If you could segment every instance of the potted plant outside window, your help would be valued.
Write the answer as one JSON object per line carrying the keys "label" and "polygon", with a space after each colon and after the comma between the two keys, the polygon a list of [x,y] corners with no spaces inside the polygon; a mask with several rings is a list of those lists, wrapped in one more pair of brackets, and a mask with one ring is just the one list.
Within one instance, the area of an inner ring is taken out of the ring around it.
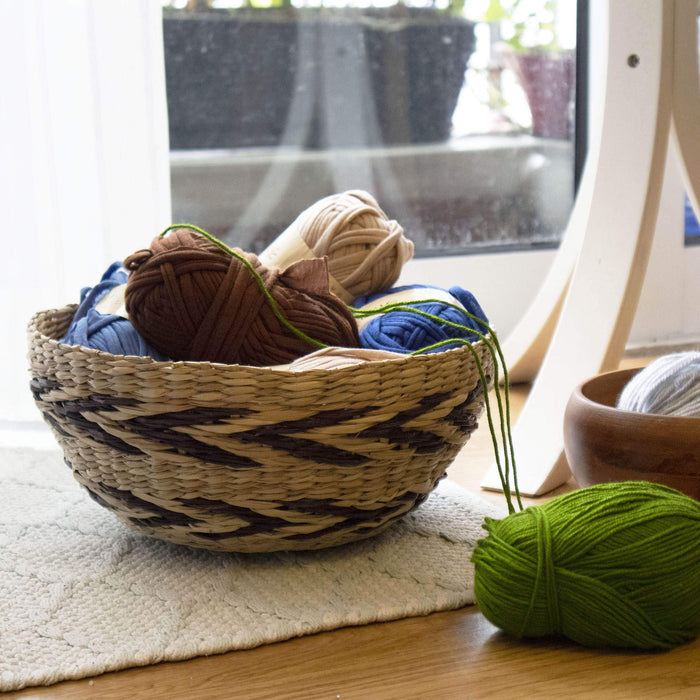
{"label": "potted plant outside window", "polygon": [[494,27],[501,37],[500,51],[502,64],[514,72],[525,94],[532,117],[532,133],[537,136],[560,139],[569,139],[573,137],[575,74],[575,55],[573,50],[563,49],[558,42],[555,21],[556,3],[552,0],[491,0],[482,19]]}
{"label": "potted plant outside window", "polygon": [[215,10],[208,1],[193,3],[187,10],[164,9],[163,26],[171,149],[236,148],[285,144],[310,148],[386,144],[439,142],[449,138],[452,118],[474,43],[474,24],[459,15],[459,5],[443,10],[411,7],[402,3],[386,8],[295,8],[286,0],[276,0],[277,4],[263,8],[250,6],[234,10]]}

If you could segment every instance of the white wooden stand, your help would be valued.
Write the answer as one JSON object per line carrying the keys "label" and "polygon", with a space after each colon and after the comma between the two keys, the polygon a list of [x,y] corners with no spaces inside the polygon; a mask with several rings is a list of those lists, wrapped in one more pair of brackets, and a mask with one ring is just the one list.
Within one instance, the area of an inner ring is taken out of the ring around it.
{"label": "white wooden stand", "polygon": [[[669,136],[673,132],[685,171],[688,192],[696,212],[700,211],[700,99],[697,52],[697,1],[691,0],[608,0],[608,49],[603,119],[594,131],[577,200],[553,266],[528,312],[503,345],[512,381],[532,380],[538,370],[530,395],[512,432],[521,493],[539,496],[566,482],[571,475],[563,453],[562,421],[566,404],[575,386],[588,377],[615,368],[622,357],[643,283],[655,227]],[[500,482],[494,464],[482,482],[482,488],[500,490]]]}

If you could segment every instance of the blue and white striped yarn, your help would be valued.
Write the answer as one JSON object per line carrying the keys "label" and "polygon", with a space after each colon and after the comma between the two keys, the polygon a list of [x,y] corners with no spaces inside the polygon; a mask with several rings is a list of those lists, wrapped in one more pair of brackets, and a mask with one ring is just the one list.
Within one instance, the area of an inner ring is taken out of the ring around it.
{"label": "blue and white striped yarn", "polygon": [[661,415],[700,417],[700,351],[688,351],[665,355],[655,360],[633,377],[623,389],[616,403],[618,409]]}

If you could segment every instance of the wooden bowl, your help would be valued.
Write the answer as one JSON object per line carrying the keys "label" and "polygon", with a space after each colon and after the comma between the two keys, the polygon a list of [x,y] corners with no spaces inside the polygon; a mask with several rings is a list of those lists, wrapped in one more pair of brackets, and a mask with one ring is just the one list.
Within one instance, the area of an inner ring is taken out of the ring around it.
{"label": "wooden bowl", "polygon": [[621,410],[615,407],[618,396],[629,380],[638,372],[639,368],[605,373],[584,381],[573,392],[567,405],[564,418],[564,444],[567,461],[579,486],[588,486],[596,483],[629,480],[644,480],[665,484],[700,500],[700,418],[656,415]]}

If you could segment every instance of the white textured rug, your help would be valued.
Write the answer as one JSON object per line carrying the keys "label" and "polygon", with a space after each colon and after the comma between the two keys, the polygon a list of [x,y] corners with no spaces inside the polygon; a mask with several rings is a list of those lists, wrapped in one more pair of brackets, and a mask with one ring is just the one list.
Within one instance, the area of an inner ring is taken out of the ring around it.
{"label": "white textured rug", "polygon": [[320,552],[267,555],[220,554],[151,540],[121,524],[112,514],[95,504],[73,479],[59,452],[0,449],[0,691],[75,679],[124,668],[242,649],[334,628],[419,615],[473,604],[473,568],[469,560],[476,541],[485,535],[481,525],[485,516],[502,516],[498,509],[445,480],[425,503],[384,533],[362,542]]}

